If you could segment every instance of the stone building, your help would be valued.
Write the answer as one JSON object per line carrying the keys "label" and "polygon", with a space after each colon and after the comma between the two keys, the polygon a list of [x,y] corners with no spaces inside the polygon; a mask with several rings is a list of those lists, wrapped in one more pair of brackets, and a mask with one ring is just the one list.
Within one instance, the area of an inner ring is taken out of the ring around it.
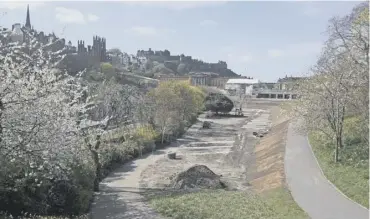
{"label": "stone building", "polygon": [[24,41],[24,34],[20,23],[17,23],[12,25],[12,30],[11,35],[10,37],[12,42],[18,42],[23,43]]}
{"label": "stone building", "polygon": [[214,77],[216,78],[211,78],[210,82],[210,86],[215,87],[222,89],[224,89],[227,82],[230,78],[226,77]]}
{"label": "stone building", "polygon": [[286,74],[285,78],[279,78],[276,84],[275,85],[275,89],[281,90],[285,90],[289,91],[294,90],[298,87],[299,84],[298,83],[302,80],[306,78],[304,77],[296,77],[290,76],[289,78]]}
{"label": "stone building", "polygon": [[37,41],[46,46],[46,49],[50,49],[52,51],[61,51],[67,55],[64,61],[59,67],[68,69],[67,70],[72,73],[75,73],[89,67],[96,66],[100,65],[101,62],[111,62],[111,58],[107,55],[106,44],[106,39],[97,36],[93,36],[93,45],[85,47],[85,42],[79,40],[76,47],[72,45],[70,40],[67,45],[64,38],[60,39],[53,33],[46,35],[43,31],[39,32],[34,29],[31,24],[31,20],[30,15],[29,6],[27,6],[26,21],[24,27],[19,23],[12,24],[12,30],[3,29],[2,31],[7,34],[7,39],[1,39],[5,42],[13,42],[26,43],[30,41],[30,37],[35,38]]}
{"label": "stone building", "polygon": [[188,76],[184,76],[168,75],[159,75],[155,78],[157,79],[161,82],[168,81],[189,81],[190,79],[190,77]]}

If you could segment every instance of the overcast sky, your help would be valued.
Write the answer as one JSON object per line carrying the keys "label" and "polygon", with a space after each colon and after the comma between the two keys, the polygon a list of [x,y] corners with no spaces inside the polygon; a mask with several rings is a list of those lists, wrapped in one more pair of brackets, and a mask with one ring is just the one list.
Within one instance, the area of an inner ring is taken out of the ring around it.
{"label": "overcast sky", "polygon": [[[173,54],[181,54],[190,55],[208,62],[226,61],[229,68],[239,74],[256,77],[261,80],[271,82],[286,75],[302,75],[314,64],[327,37],[324,33],[329,19],[333,16],[348,14],[358,2],[251,2],[99,2],[35,2],[30,4],[31,23],[35,29],[47,33],[54,31],[59,36],[71,40],[73,44],[77,44],[77,40],[85,40],[85,44],[91,44],[93,35],[99,35],[106,38],[108,48],[118,47],[124,52],[136,54],[137,49],[163,50],[167,49]],[[15,2],[0,2],[0,26],[10,28],[13,23],[25,23],[27,3]]]}

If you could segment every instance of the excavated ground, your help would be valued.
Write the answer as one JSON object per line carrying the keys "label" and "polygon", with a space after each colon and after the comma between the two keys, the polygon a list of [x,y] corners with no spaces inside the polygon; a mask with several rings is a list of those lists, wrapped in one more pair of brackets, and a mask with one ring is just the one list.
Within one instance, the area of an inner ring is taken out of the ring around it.
{"label": "excavated ground", "polygon": [[[280,181],[279,177],[265,177],[269,173],[268,169],[277,159],[266,159],[258,154],[255,145],[264,138],[268,137],[270,133],[261,139],[253,136],[253,132],[257,132],[261,129],[271,128],[271,111],[282,103],[277,101],[251,100],[243,108],[245,117],[239,118],[206,118],[201,116],[196,124],[191,127],[183,137],[169,147],[157,151],[153,154],[144,156],[127,163],[111,173],[100,183],[100,192],[96,194],[91,210],[92,219],[110,218],[131,219],[160,219],[164,217],[159,215],[148,205],[146,197],[160,193],[165,193],[165,189],[171,185],[171,180],[177,174],[186,170],[195,165],[205,165],[217,175],[221,175],[220,180],[226,184],[229,189],[242,190],[248,190],[253,184],[264,185],[272,181]],[[178,158],[174,160],[167,159],[167,152],[176,152]],[[208,121],[212,122],[210,129],[202,129],[202,121]],[[270,147],[258,147],[263,151]],[[271,152],[267,158],[275,153]]]}
{"label": "excavated ground", "polygon": [[[252,133],[260,130],[269,129],[271,126],[271,110],[281,102],[255,101],[250,101],[243,111],[245,117],[239,118],[206,118],[202,115],[199,119],[200,121],[191,127],[183,137],[176,142],[178,146],[171,149],[172,152],[176,152],[178,158],[174,160],[169,159],[164,155],[146,168],[141,174],[140,183],[140,187],[145,188],[167,188],[171,185],[171,181],[175,175],[195,165],[205,165],[218,175],[222,175],[221,180],[226,183],[229,189],[236,190],[245,190],[250,188],[251,182],[256,176],[257,171],[255,151],[255,145],[262,139],[254,137]],[[211,122],[211,129],[202,129],[202,121],[207,121]]]}

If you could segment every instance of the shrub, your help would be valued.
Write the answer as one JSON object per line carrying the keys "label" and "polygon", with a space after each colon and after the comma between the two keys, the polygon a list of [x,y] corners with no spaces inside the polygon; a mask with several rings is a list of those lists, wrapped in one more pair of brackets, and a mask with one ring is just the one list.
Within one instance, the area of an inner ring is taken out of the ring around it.
{"label": "shrub", "polygon": [[216,113],[217,115],[219,112],[223,113],[227,113],[231,111],[234,107],[234,105],[232,101],[226,96],[222,94],[218,93],[210,93],[205,99],[205,109]]}
{"label": "shrub", "polygon": [[92,197],[92,182],[94,179],[94,172],[89,168],[89,164],[84,164],[80,162],[75,162],[74,164],[70,164],[68,168],[70,171],[62,176],[53,175],[49,178],[45,176],[49,169],[41,169],[32,171],[28,168],[22,165],[14,165],[10,170],[17,174],[9,174],[1,178],[1,183],[5,187],[0,187],[1,191],[0,202],[0,211],[5,211],[17,217],[22,212],[26,212],[39,215],[54,214],[65,214],[70,215],[88,211],[87,210]]}

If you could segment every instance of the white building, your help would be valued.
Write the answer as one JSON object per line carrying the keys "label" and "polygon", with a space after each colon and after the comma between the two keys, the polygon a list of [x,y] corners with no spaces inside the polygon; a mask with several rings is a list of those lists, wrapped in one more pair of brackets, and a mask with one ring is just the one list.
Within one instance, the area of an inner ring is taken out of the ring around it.
{"label": "white building", "polygon": [[261,82],[257,79],[238,78],[236,79],[230,79],[226,82],[225,86],[225,90],[228,91],[229,94],[234,95],[244,93],[242,94],[246,93],[247,94],[252,93],[254,85],[256,85],[260,83]]}

